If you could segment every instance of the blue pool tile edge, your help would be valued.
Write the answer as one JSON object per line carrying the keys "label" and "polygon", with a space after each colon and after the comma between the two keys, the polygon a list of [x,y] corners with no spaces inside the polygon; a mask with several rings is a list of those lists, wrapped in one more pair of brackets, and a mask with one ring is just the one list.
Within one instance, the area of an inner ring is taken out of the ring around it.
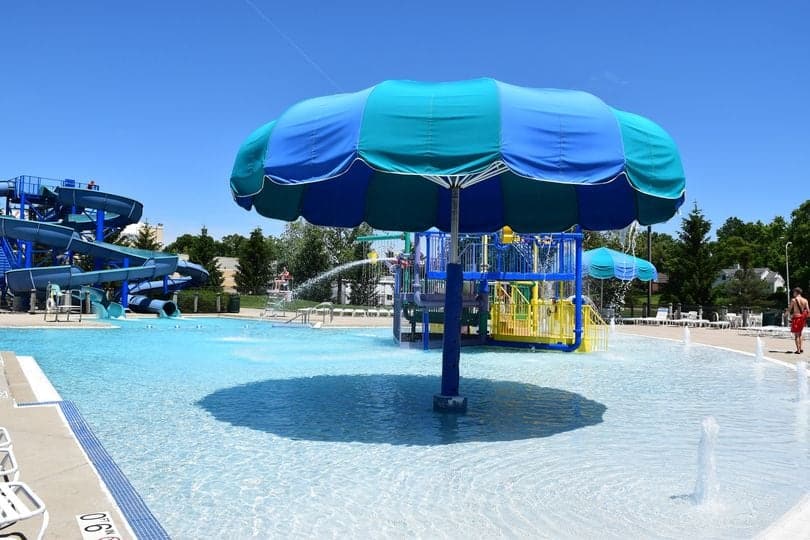
{"label": "blue pool tile edge", "polygon": [[107,487],[125,518],[138,539],[147,540],[159,540],[170,539],[169,535],[149,509],[139,494],[105,449],[72,401],[65,400],[61,401],[17,404],[21,407],[26,406],[59,405],[61,410],[71,429],[95,468]]}

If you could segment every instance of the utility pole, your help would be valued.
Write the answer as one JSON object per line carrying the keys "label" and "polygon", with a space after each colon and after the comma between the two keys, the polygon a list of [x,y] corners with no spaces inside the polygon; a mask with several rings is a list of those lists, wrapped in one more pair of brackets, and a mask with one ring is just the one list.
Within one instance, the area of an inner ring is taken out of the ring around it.
{"label": "utility pole", "polygon": [[788,241],[785,245],[786,265],[786,291],[788,306],[790,305],[791,295],[790,283],[789,278],[789,265],[788,248],[792,245],[792,241]]}

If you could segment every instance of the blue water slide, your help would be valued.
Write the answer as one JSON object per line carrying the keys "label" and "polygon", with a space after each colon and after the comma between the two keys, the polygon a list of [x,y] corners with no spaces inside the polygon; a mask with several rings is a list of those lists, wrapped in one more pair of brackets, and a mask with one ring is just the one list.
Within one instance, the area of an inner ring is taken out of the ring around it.
{"label": "blue water slide", "polygon": [[[203,266],[180,259],[178,260],[176,272],[181,277],[172,277],[166,278],[166,286],[169,291],[173,291],[180,290],[189,286],[196,287],[204,285],[208,282],[209,277],[209,273]],[[157,281],[148,281],[140,282],[130,287],[129,292],[132,294],[164,289],[164,280]]]}
{"label": "blue water slide", "polygon": [[85,214],[85,209],[104,212],[104,223],[105,227],[122,228],[133,223],[137,223],[143,215],[143,204],[127,197],[104,192],[79,188],[57,187],[53,189],[43,188],[43,195],[54,203],[54,213],[62,220],[61,224],[77,230],[92,230],[96,228],[96,216]]}
{"label": "blue water slide", "polygon": [[[178,264],[178,256],[171,254],[135,249],[99,242],[88,242],[71,228],[47,223],[23,220],[11,217],[0,216],[0,236],[29,241],[55,248],[125,264],[125,267],[85,272],[79,268],[69,265],[52,266],[9,270],[5,275],[8,288],[16,294],[28,292],[32,289],[44,291],[50,282],[64,288],[76,288],[101,283],[120,281],[150,281],[174,273]],[[167,301],[155,300],[148,303],[138,302],[130,307],[135,311],[144,311],[161,315],[179,313],[174,304]]]}
{"label": "blue water slide", "polygon": [[121,304],[109,300],[105,291],[94,287],[83,287],[74,293],[75,297],[78,293],[78,298],[81,302],[85,297],[89,297],[94,312],[100,318],[120,318],[125,316],[124,309]]}

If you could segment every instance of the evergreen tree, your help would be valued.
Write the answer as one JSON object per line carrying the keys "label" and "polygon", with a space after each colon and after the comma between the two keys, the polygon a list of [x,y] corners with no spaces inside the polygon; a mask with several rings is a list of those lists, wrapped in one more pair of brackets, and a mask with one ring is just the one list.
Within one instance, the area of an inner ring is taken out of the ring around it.
{"label": "evergreen tree", "polygon": [[235,280],[237,291],[244,294],[263,294],[272,276],[270,265],[270,253],[261,228],[257,228],[252,231],[250,236],[246,241],[241,243],[239,254],[239,262],[236,268]]}
{"label": "evergreen tree", "polygon": [[131,243],[131,247],[152,251],[158,251],[162,249],[162,245],[157,240],[156,230],[150,226],[148,220],[144,220],[144,221],[139,228],[136,236]]}
{"label": "evergreen tree", "polygon": [[711,303],[713,292],[712,287],[717,275],[718,267],[715,260],[712,256],[712,246],[708,237],[711,225],[696,205],[687,217],[682,220],[682,227],[672,253],[672,259],[668,264],[670,271],[668,289],[674,299],[687,304],[706,305]]}
{"label": "evergreen tree", "polygon": [[223,276],[222,271],[216,259],[217,253],[216,241],[208,234],[207,228],[203,226],[200,233],[189,248],[188,253],[190,260],[203,266],[209,272],[209,279],[207,287],[220,291],[222,288]]}

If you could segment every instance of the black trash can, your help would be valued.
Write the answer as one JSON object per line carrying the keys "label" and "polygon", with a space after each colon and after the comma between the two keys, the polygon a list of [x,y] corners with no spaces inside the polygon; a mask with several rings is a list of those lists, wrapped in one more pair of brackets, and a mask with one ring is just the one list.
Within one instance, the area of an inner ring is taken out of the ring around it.
{"label": "black trash can", "polygon": [[229,296],[227,304],[227,313],[240,313],[240,299],[239,295],[235,294]]}
{"label": "black trash can", "polygon": [[763,317],[762,326],[781,326],[782,320],[782,313],[779,311],[765,311],[763,313]]}

